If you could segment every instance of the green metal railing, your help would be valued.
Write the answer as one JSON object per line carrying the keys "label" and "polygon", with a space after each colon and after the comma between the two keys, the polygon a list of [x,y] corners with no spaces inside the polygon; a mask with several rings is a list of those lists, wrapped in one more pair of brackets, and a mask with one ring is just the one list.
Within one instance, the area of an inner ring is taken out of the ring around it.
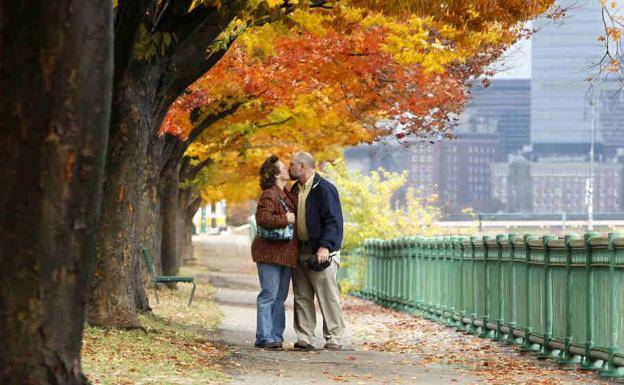
{"label": "green metal railing", "polygon": [[387,240],[367,239],[362,248],[345,258],[337,279],[350,282],[354,294],[392,308],[419,314],[464,332],[520,346],[523,351],[537,351],[539,358],[554,359],[565,365],[579,364],[582,369],[598,370],[602,377],[624,377],[624,235],[613,233],[604,238],[593,232],[584,236],[570,235],[564,237],[509,234],[492,237],[409,237]]}

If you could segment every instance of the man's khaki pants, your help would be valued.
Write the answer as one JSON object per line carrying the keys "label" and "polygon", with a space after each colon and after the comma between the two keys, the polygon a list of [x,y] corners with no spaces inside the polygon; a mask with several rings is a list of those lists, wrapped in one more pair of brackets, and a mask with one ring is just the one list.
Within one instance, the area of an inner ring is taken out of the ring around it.
{"label": "man's khaki pants", "polygon": [[337,265],[334,261],[330,266],[322,271],[317,272],[308,268],[305,261],[312,256],[317,257],[312,252],[309,245],[301,246],[297,266],[293,269],[292,276],[294,299],[294,328],[297,335],[297,340],[313,345],[315,341],[316,315],[314,301],[316,295],[323,318],[323,333],[326,343],[334,343],[340,345],[345,344],[345,325],[341,309],[338,286],[336,281]]}

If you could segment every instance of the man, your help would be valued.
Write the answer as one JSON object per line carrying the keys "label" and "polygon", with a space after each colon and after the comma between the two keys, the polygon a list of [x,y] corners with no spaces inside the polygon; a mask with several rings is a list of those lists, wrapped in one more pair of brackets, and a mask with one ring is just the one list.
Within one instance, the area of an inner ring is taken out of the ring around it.
{"label": "man", "polygon": [[[293,270],[292,275],[294,298],[294,328],[298,338],[294,346],[298,350],[314,350],[316,319],[314,297],[317,297],[323,318],[323,332],[326,343],[324,348],[330,350],[341,350],[344,342],[345,334],[345,325],[341,309],[336,275],[339,263],[339,250],[342,242],[343,230],[343,222],[342,211],[338,193],[334,186],[315,172],[315,161],[311,154],[304,152],[294,153],[289,169],[290,177],[296,181],[291,191],[298,195],[296,227],[299,241],[299,255],[297,265]],[[309,268],[307,261],[314,258],[320,264],[330,262],[328,267],[320,271]]]}

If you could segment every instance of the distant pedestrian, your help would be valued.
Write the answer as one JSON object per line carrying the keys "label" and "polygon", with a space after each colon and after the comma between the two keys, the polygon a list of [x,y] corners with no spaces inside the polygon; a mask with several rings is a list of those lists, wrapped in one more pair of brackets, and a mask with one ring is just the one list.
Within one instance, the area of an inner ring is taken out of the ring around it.
{"label": "distant pedestrian", "polygon": [[314,298],[316,295],[323,317],[323,334],[326,342],[324,348],[331,350],[341,350],[345,341],[345,325],[342,313],[336,276],[339,265],[339,253],[343,236],[343,216],[338,191],[333,185],[315,172],[315,161],[311,154],[304,152],[299,152],[293,155],[289,168],[290,177],[296,181],[291,192],[297,195],[297,235],[299,243],[299,254],[297,265],[293,270],[294,314],[294,328],[298,338],[294,346],[298,350],[314,350],[316,319]]}
{"label": "distant pedestrian", "polygon": [[298,241],[294,230],[295,214],[297,206],[296,199],[285,187],[290,178],[287,169],[277,156],[273,155],[264,162],[260,169],[260,185],[263,191],[259,199],[255,217],[257,228],[257,233],[251,247],[252,258],[256,262],[261,290],[257,297],[257,326],[255,346],[261,348],[277,349],[282,347],[285,324],[285,307],[284,303],[288,294],[291,276],[291,268],[296,265],[298,253]]}

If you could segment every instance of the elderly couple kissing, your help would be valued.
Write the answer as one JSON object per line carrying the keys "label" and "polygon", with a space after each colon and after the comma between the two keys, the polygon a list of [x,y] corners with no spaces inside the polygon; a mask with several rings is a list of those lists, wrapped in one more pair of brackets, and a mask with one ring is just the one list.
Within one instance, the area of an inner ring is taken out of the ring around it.
{"label": "elderly couple kissing", "polygon": [[[316,162],[310,153],[300,152],[294,154],[288,168],[277,156],[273,155],[264,162],[260,170],[260,182],[262,193],[259,199],[256,214],[256,221],[259,231],[252,244],[252,257],[257,266],[261,290],[257,298],[257,326],[255,347],[277,349],[282,348],[285,325],[285,303],[292,277],[294,300],[294,327],[297,337],[294,350],[314,350],[316,315],[314,300],[316,296],[323,318],[324,349],[339,350],[343,348],[345,336],[345,326],[341,308],[336,273],[339,266],[339,254],[343,233],[343,216],[338,193],[336,187],[316,173]],[[295,181],[291,189],[286,186],[291,179]]]}

